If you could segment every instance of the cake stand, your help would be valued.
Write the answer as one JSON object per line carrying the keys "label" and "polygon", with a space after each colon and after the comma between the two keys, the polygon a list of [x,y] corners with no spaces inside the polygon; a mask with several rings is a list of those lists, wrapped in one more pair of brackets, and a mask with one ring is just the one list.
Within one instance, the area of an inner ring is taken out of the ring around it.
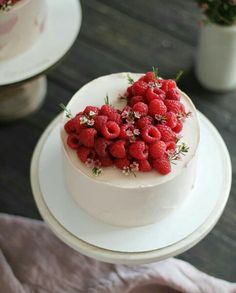
{"label": "cake stand", "polygon": [[[47,23],[44,31],[33,46],[22,54],[10,59],[0,61],[0,121],[6,121],[13,120],[22,117],[35,111],[41,104],[45,98],[47,86],[45,73],[63,58],[72,46],[78,34],[81,25],[82,15],[80,3],[78,0],[59,0],[55,1],[47,0]],[[62,22],[62,16],[65,21]]]}
{"label": "cake stand", "polygon": [[[211,123],[203,114],[199,113],[201,136],[198,165],[195,187],[185,202],[168,216],[156,224],[139,227],[119,227],[106,224],[92,218],[77,205],[67,191],[65,183],[62,165],[60,138],[60,115],[51,123],[40,138],[33,155],[31,165],[31,184],[34,197],[39,210],[43,218],[58,237],[67,244],[83,254],[99,260],[112,263],[135,264],[142,264],[161,260],[181,253],[192,247],[207,235],[218,221],[224,209],[230,192],[232,172],[229,154],[225,144],[219,133]],[[79,192],[87,192],[82,190]]]}

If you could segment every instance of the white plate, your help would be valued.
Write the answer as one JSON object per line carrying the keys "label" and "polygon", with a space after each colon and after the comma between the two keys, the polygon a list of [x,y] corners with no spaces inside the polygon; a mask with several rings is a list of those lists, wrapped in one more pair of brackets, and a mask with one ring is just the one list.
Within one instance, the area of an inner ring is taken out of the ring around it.
{"label": "white plate", "polygon": [[160,222],[147,226],[132,228],[126,228],[107,225],[92,218],[79,208],[67,192],[64,180],[62,167],[58,118],[51,124],[42,136],[34,152],[31,168],[31,183],[36,202],[43,217],[49,224],[54,232],[67,243],[82,253],[100,260],[116,263],[144,263],[159,260],[182,252],[197,243],[213,228],[220,216],[226,204],[231,185],[231,164],[227,149],[216,128],[200,113],[201,135],[201,141],[196,186],[194,190],[189,196],[187,201],[177,210]]}
{"label": "white plate", "polygon": [[22,54],[4,61],[0,61],[0,86],[7,85],[23,81],[35,76],[39,75],[59,61],[63,57],[73,44],[78,34],[81,25],[82,15],[80,3],[78,0],[47,0],[47,19],[46,28],[37,41],[31,48]]}

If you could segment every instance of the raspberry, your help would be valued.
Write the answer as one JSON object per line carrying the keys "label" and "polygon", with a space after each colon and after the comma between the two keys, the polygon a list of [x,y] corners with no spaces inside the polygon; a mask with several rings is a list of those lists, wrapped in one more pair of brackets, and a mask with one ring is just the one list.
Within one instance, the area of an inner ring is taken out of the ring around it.
{"label": "raspberry", "polygon": [[121,125],[120,129],[120,133],[119,137],[122,139],[127,139],[132,136],[133,136],[133,134],[134,126],[129,124],[125,124]]}
{"label": "raspberry", "polygon": [[153,118],[150,116],[146,116],[141,118],[137,121],[137,126],[140,130],[141,129],[147,126],[152,124],[153,122]]}
{"label": "raspberry", "polygon": [[147,115],[148,111],[148,106],[146,104],[142,102],[140,102],[136,103],[133,107],[133,111],[135,112],[138,112],[140,115],[140,117],[143,117]]}
{"label": "raspberry", "polygon": [[171,89],[176,88],[176,82],[173,80],[169,79],[167,80],[160,80],[162,87],[161,85],[161,89],[165,92],[167,92]]}
{"label": "raspberry", "polygon": [[119,124],[121,121],[120,116],[115,109],[115,108],[110,105],[104,104],[101,108],[100,114],[104,115],[108,117],[108,120],[117,122]]}
{"label": "raspberry", "polygon": [[149,71],[151,72],[147,72],[144,77],[144,81],[148,82],[146,83],[152,82],[156,82],[157,79],[153,71]]}
{"label": "raspberry", "polygon": [[99,115],[95,117],[95,123],[94,125],[97,131],[101,131],[103,127],[106,123],[108,121],[108,117],[104,115]]}
{"label": "raspberry", "polygon": [[139,171],[146,172],[148,172],[152,170],[152,166],[150,164],[148,160],[144,159],[145,160],[140,160],[138,161],[139,167]]}
{"label": "raspberry", "polygon": [[138,79],[138,81],[142,81],[147,82],[146,79],[145,75],[144,75]]}
{"label": "raspberry", "polygon": [[166,98],[172,100],[177,100],[179,101],[181,97],[181,94],[178,88],[173,88],[169,90],[168,91],[166,94]]}
{"label": "raspberry", "polygon": [[165,125],[169,126],[172,130],[175,126],[176,127],[178,121],[176,116],[174,112],[167,112],[166,115],[166,120]]}
{"label": "raspberry", "polygon": [[67,140],[67,144],[70,148],[75,149],[77,149],[79,144],[79,140],[78,136],[74,134],[70,134],[69,136],[68,134]]}
{"label": "raspberry", "polygon": [[126,156],[126,151],[125,146],[126,142],[123,140],[119,140],[115,142],[110,146],[110,148],[109,149],[112,156],[116,158],[125,158]]}
{"label": "raspberry", "polygon": [[165,125],[160,125],[162,124],[158,125],[157,126],[157,127],[161,134],[161,140],[165,142],[172,141],[176,141],[176,135],[171,129],[171,128]]}
{"label": "raspberry", "polygon": [[153,125],[149,125],[145,127],[144,127],[141,132],[141,136],[144,141],[148,143],[152,143],[158,140],[160,140],[161,136],[161,135],[158,129]]}
{"label": "raspberry", "polygon": [[136,103],[140,102],[144,102],[145,104],[146,100],[144,96],[134,96],[130,98],[129,103],[128,101],[129,106],[133,107]]}
{"label": "raspberry", "polygon": [[129,146],[129,154],[134,158],[140,160],[146,159],[148,156],[148,148],[144,142],[142,141],[135,141],[134,143]]}
{"label": "raspberry", "polygon": [[99,138],[96,139],[94,144],[94,148],[99,157],[104,157],[108,156],[108,152],[107,148],[111,143],[110,141],[104,138],[99,137]]}
{"label": "raspberry", "polygon": [[79,158],[81,161],[81,162],[85,163],[89,157],[90,158],[93,159],[95,157],[95,153],[93,149],[82,146],[79,146],[77,150],[77,154]]}
{"label": "raspberry", "polygon": [[129,97],[133,96],[132,87],[132,85],[127,88],[126,96],[129,98]]}
{"label": "raspberry", "polygon": [[133,86],[132,84],[132,89],[133,95],[139,95],[144,96],[148,87],[148,84],[146,82],[142,81],[136,81],[138,82],[134,82]]}
{"label": "raspberry", "polygon": [[72,119],[71,119],[65,123],[64,127],[65,131],[69,134],[71,134],[75,132],[75,121],[73,117]]}
{"label": "raspberry", "polygon": [[85,114],[89,116],[93,116],[91,112],[95,113],[95,115],[98,115],[100,110],[98,107],[92,106],[88,106],[84,109],[83,114]]}
{"label": "raspberry", "polygon": [[168,141],[170,142],[166,142],[166,151],[173,151],[174,152],[176,148],[176,142],[172,141]]}
{"label": "raspberry", "polygon": [[85,115],[81,114],[78,114],[74,119],[74,125],[76,133],[78,134],[80,133],[82,129],[86,129],[87,128],[86,124],[81,124],[81,118]]}
{"label": "raspberry", "polygon": [[164,100],[165,98],[165,92],[158,88],[153,89],[153,87],[152,89],[151,87],[147,89],[146,94],[146,98],[148,103],[150,103],[153,99],[157,99]]}
{"label": "raspberry", "polygon": [[164,101],[162,101],[158,99],[155,99],[151,101],[149,105],[149,110],[148,112],[150,116],[155,117],[155,115],[161,116],[165,114],[167,112],[167,108],[163,102]]}
{"label": "raspberry", "polygon": [[120,169],[123,169],[125,167],[129,167],[130,163],[130,161],[126,158],[122,158],[124,159],[115,159],[114,162],[115,166]]}
{"label": "raspberry", "polygon": [[102,133],[105,138],[108,139],[113,139],[119,136],[120,132],[120,128],[118,124],[116,122],[112,121],[108,121],[102,129]]}
{"label": "raspberry", "polygon": [[175,133],[178,133],[182,131],[183,127],[183,123],[180,121],[178,121],[176,126],[172,129]]}
{"label": "raspberry", "polygon": [[87,147],[93,147],[94,145],[95,137],[97,134],[97,133],[96,129],[92,128],[88,128],[81,130],[81,131],[79,135],[79,137],[80,143]]}
{"label": "raspberry", "polygon": [[152,164],[153,168],[157,170],[160,174],[165,175],[171,172],[171,165],[169,160],[168,159],[164,157],[164,158],[153,160]]}
{"label": "raspberry", "polygon": [[168,111],[171,111],[175,113],[185,113],[185,108],[183,104],[179,101],[166,99],[164,102],[166,106]]}
{"label": "raspberry", "polygon": [[149,146],[149,154],[150,154],[152,158],[157,159],[159,159],[163,157],[165,153],[166,149],[166,144],[162,141],[158,141],[156,142],[155,142]]}
{"label": "raspberry", "polygon": [[121,124],[121,115],[118,113],[114,113],[114,114],[110,116],[109,121],[113,121],[117,123],[118,125]]}
{"label": "raspberry", "polygon": [[113,164],[113,160],[108,156],[106,157],[99,157],[99,161],[101,162],[101,166],[106,167],[112,166]]}

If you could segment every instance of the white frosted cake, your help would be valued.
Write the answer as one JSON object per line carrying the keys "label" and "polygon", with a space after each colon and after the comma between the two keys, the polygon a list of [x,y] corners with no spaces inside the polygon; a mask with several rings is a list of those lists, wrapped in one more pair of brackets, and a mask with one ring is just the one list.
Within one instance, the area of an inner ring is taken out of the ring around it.
{"label": "white frosted cake", "polygon": [[[77,152],[69,147],[67,141],[68,135],[64,129],[64,126],[68,119],[65,111],[63,117],[61,130],[63,165],[66,183],[69,193],[73,197],[80,207],[92,216],[104,222],[120,226],[138,226],[151,224],[161,219],[177,208],[190,195],[191,191],[194,187],[199,139],[199,124],[195,107],[187,95],[180,91],[181,98],[180,100],[188,113],[192,114],[185,120],[183,129],[177,145],[183,142],[188,146],[188,152],[173,164],[171,164],[171,172],[165,175],[160,174],[155,169],[148,172],[130,172],[129,176],[125,176],[123,172],[114,166],[106,167],[102,168],[102,172],[99,176],[95,176],[87,166],[78,159]],[[66,107],[71,112],[73,116],[82,111],[89,105],[100,107],[104,104],[104,97],[108,96],[111,104],[120,110],[124,108],[126,100],[118,98],[125,93],[128,86],[127,73],[117,73],[98,78],[90,82],[81,88],[72,98]],[[129,77],[136,81],[143,75],[141,74],[129,73]]]}
{"label": "white frosted cake", "polygon": [[[15,56],[23,52],[31,47],[37,40],[39,36],[44,29],[46,18],[46,0],[19,0],[15,3],[15,1],[10,1],[2,0],[0,3],[0,60],[4,60]],[[10,2],[13,5],[9,5]]]}

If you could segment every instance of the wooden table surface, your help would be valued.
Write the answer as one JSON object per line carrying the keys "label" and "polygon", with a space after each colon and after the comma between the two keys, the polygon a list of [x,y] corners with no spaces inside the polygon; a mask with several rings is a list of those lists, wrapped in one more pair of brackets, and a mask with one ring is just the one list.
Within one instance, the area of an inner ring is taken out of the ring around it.
{"label": "wooden table surface", "polygon": [[83,20],[81,31],[72,49],[59,65],[48,73],[48,93],[44,104],[38,112],[22,120],[6,125],[0,125],[0,137],[1,141],[0,152],[0,212],[20,215],[31,218],[40,218],[31,191],[29,176],[30,161],[35,144],[48,124],[60,111],[58,106],[60,102],[66,103],[81,86],[93,78],[111,73],[124,71],[143,72],[150,70],[152,66],[158,66],[163,77],[173,77],[181,69],[185,70],[185,74],[180,83],[180,87],[192,98],[197,108],[207,116],[219,130],[227,145],[231,156],[233,168],[233,178],[231,194],[225,210],[219,222],[208,236],[196,246],[178,257],[191,263],[203,271],[226,280],[235,281],[236,271],[236,173],[236,91],[225,93],[215,93],[207,91],[201,87],[194,77],[193,69],[199,28],[198,23],[200,16],[198,8],[194,1],[176,0],[167,1],[161,0],[131,0],[127,1],[113,0],[82,0]]}

